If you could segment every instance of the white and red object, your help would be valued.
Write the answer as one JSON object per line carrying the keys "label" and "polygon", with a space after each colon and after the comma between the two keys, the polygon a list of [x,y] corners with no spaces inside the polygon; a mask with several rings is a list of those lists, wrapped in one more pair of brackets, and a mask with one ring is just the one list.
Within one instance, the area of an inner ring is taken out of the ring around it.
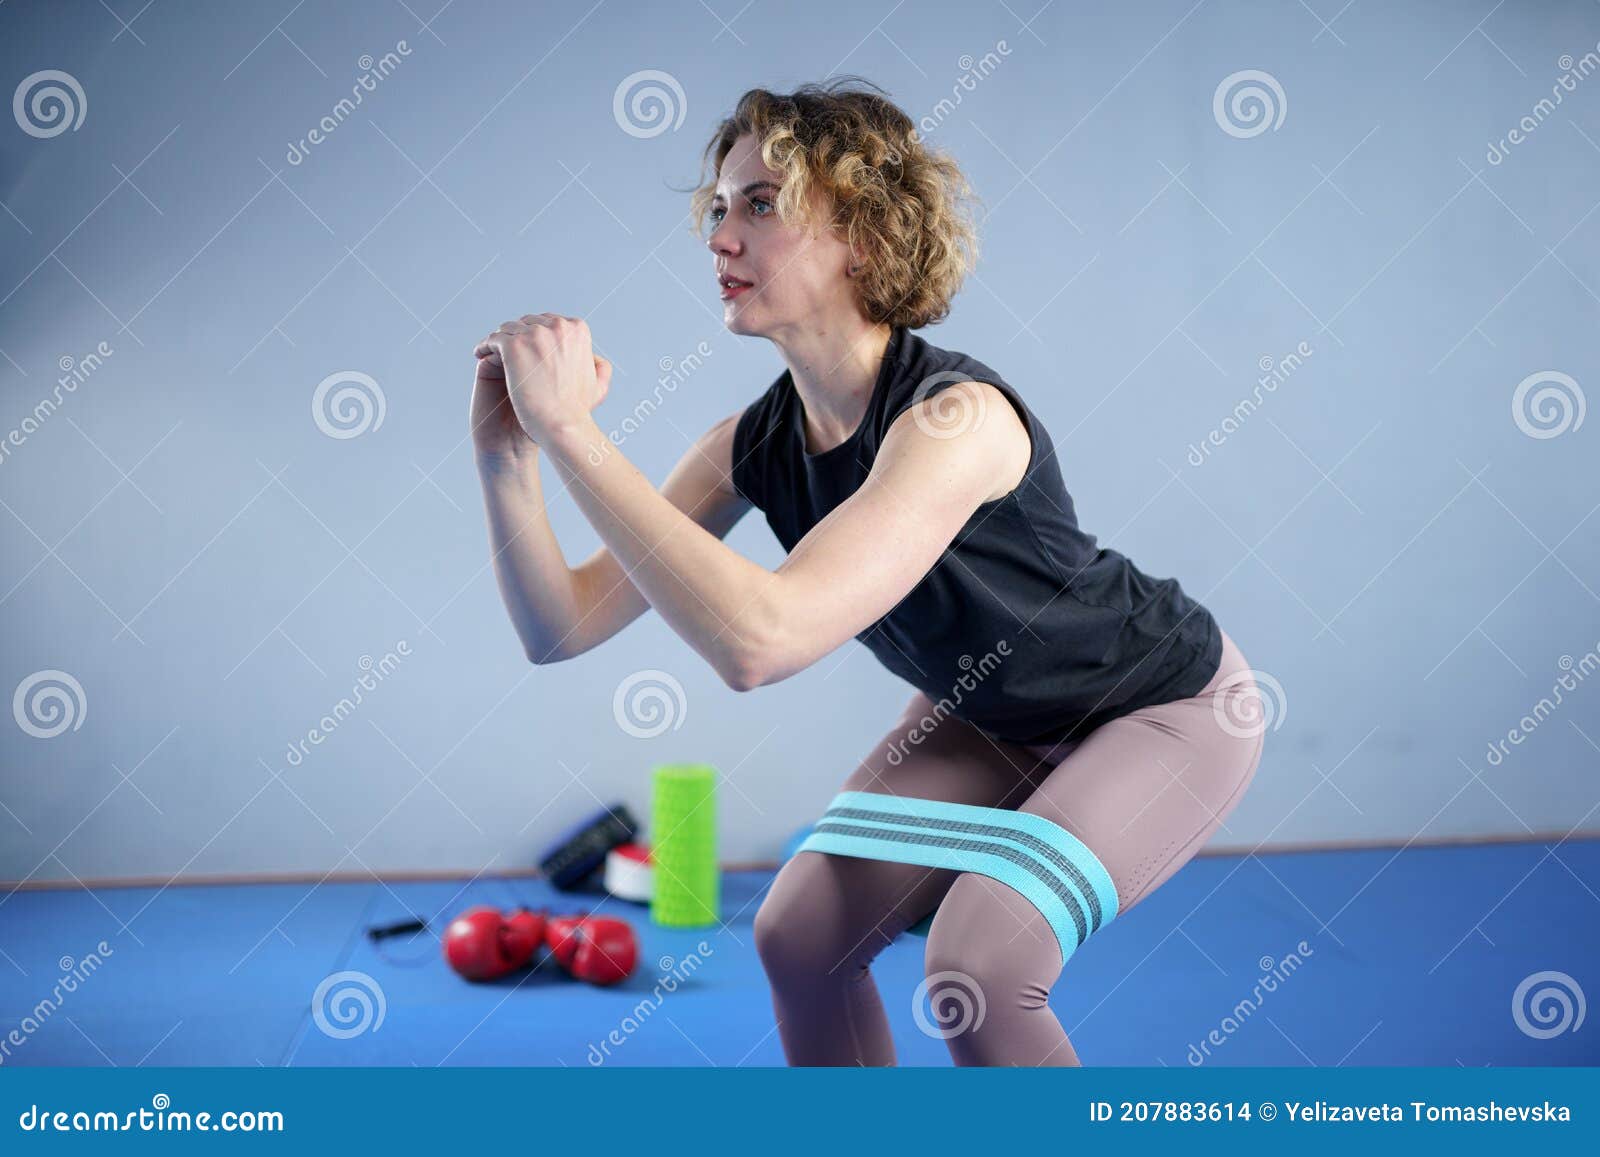
{"label": "white and red object", "polygon": [[653,896],[653,866],[649,849],[642,844],[626,843],[614,848],[607,854],[604,872],[604,886],[609,893],[619,898],[648,904]]}

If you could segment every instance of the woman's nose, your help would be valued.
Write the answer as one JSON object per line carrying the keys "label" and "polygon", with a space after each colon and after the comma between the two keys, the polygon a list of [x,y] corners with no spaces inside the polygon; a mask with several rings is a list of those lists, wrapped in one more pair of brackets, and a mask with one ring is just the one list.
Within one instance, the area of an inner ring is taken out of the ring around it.
{"label": "woman's nose", "polygon": [[709,249],[716,254],[735,255],[738,251],[740,244],[734,230],[730,228],[726,217],[708,235],[706,243]]}

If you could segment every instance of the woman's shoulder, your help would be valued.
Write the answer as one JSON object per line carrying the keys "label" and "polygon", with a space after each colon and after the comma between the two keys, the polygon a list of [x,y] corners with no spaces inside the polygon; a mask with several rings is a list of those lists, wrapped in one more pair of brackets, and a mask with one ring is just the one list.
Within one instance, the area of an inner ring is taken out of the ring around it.
{"label": "woman's shoulder", "polygon": [[[997,392],[1005,397],[1030,425],[1038,426],[1037,418],[1029,410],[1019,390],[989,364],[961,350],[938,346],[914,333],[908,333],[897,374],[896,389],[891,389],[884,416],[890,423],[912,406],[930,399],[954,387],[964,387],[961,392],[980,404]],[[975,390],[966,383],[976,383],[993,388]]]}
{"label": "woman's shoulder", "polygon": [[900,378],[915,388],[920,386],[923,393],[964,381],[974,381],[1009,386],[1005,378],[993,367],[965,350],[938,345],[917,333],[908,331],[901,352]]}

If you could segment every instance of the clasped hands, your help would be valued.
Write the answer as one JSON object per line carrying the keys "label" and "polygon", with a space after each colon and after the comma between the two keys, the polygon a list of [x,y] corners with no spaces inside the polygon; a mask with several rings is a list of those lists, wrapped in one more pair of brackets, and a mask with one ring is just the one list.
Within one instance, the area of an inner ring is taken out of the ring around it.
{"label": "clasped hands", "polygon": [[513,416],[523,435],[535,443],[546,444],[566,429],[581,426],[608,392],[612,371],[611,363],[593,353],[589,328],[583,319],[542,312],[505,322],[476,345],[473,353],[478,360],[477,391],[494,390],[497,381],[503,384],[504,396],[493,398],[500,410],[508,403],[512,414],[503,414],[500,421],[474,405],[474,436],[482,446],[484,438],[512,436],[505,419]]}

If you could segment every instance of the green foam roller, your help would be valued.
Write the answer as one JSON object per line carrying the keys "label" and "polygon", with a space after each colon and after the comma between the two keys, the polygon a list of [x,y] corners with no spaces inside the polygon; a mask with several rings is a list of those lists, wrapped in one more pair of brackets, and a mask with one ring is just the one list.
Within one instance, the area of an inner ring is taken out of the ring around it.
{"label": "green foam roller", "polygon": [[653,890],[650,913],[655,924],[676,927],[699,927],[719,923],[720,878],[718,869],[715,796],[716,772],[710,765],[690,763],[658,764],[653,773],[652,838]]}

